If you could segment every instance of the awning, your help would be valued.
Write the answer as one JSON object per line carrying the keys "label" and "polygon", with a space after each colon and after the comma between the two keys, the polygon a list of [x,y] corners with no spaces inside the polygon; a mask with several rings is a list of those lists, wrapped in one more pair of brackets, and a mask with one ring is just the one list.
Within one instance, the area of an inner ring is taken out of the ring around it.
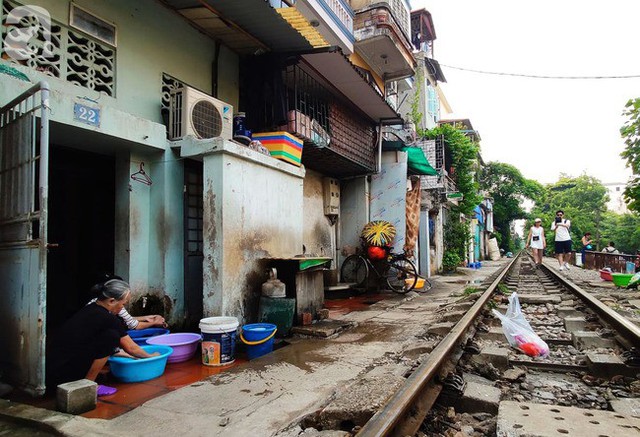
{"label": "awning", "polygon": [[376,123],[382,123],[386,125],[395,125],[404,123],[402,118],[385,100],[356,67],[336,46],[329,49],[312,52],[300,55],[302,60],[362,111],[367,116]]}
{"label": "awning", "polygon": [[429,58],[425,58],[425,64],[428,70],[437,81],[446,83],[446,80],[439,64],[435,59]]}
{"label": "awning", "polygon": [[401,141],[383,141],[383,150],[399,150],[407,153],[408,169],[408,175],[438,175],[438,172],[430,165],[421,148],[417,147],[408,147]]}

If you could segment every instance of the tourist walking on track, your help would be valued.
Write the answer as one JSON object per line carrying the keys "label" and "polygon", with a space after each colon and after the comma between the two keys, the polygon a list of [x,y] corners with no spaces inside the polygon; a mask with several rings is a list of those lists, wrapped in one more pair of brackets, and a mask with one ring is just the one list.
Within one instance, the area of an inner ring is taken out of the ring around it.
{"label": "tourist walking on track", "polygon": [[569,232],[571,224],[570,220],[564,218],[564,211],[558,210],[554,221],[551,226],[551,230],[555,232],[555,252],[557,256],[560,271],[570,268],[568,261],[571,253],[572,240]]}
{"label": "tourist walking on track", "polygon": [[536,268],[538,268],[542,261],[543,252],[546,247],[546,241],[542,225],[542,221],[539,217],[534,220],[534,225],[530,229],[527,238],[526,246],[532,248],[532,254]]}

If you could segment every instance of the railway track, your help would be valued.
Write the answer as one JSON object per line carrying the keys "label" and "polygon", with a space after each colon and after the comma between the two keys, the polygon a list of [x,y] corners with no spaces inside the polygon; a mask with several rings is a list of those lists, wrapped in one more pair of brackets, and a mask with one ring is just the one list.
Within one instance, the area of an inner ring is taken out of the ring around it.
{"label": "railway track", "polygon": [[[421,364],[415,368],[404,384],[358,432],[358,436],[418,435],[437,436],[556,436],[571,435],[583,437],[625,436],[640,435],[640,366],[640,356],[634,352],[640,345],[640,328],[635,324],[555,270],[546,267],[536,268],[528,256],[521,254],[479,287],[475,302]],[[517,291],[525,316],[539,336],[549,344],[550,354],[547,358],[532,358],[509,347],[499,322],[489,310],[495,307],[504,314],[508,295]]]}

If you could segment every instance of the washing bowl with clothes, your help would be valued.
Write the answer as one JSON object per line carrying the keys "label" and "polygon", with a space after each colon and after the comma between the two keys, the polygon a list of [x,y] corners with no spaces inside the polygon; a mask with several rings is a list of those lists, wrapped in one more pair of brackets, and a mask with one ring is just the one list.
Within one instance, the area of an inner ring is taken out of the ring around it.
{"label": "washing bowl with clothes", "polygon": [[619,273],[613,273],[612,276],[613,283],[618,287],[626,287],[629,283],[631,279],[634,275],[633,274]]}
{"label": "washing bowl with clothes", "polygon": [[120,381],[129,383],[146,381],[161,376],[164,372],[168,358],[174,350],[170,346],[151,345],[145,345],[140,347],[150,354],[158,352],[160,355],[147,358],[132,358],[116,356],[109,357],[108,361],[111,373]]}
{"label": "washing bowl with clothes", "polygon": [[169,356],[168,361],[170,363],[175,363],[189,360],[195,353],[201,340],[201,334],[197,333],[171,333],[154,337],[147,340],[147,344],[152,345],[162,345],[169,346],[173,349],[173,353]]}
{"label": "washing bowl with clothes", "polygon": [[610,270],[606,268],[604,269],[599,270],[601,279],[605,280],[606,281],[613,281],[611,268]]}
{"label": "washing bowl with clothes", "polygon": [[148,328],[144,329],[136,330],[131,330],[127,331],[129,335],[135,343],[141,346],[147,344],[147,340],[156,336],[169,334],[170,331],[168,329],[160,328]]}

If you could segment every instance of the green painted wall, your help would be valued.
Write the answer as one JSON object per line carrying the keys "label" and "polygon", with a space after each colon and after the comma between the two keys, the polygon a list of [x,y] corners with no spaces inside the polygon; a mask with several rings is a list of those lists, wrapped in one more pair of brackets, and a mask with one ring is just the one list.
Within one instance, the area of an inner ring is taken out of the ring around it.
{"label": "green painted wall", "polygon": [[[179,80],[210,94],[212,87],[212,67],[215,45],[214,41],[192,26],[178,14],[154,0],[76,0],[74,3],[104,20],[114,23],[117,28],[116,69],[116,87],[115,102],[105,96],[100,97],[101,102],[114,104],[118,109],[155,122],[160,122],[162,72],[167,73]],[[238,57],[227,48],[221,45],[219,60],[218,97],[237,108],[238,102]],[[69,26],[69,0],[30,0],[26,3],[40,6],[48,10],[53,20]],[[99,94],[77,86],[78,93],[83,92],[92,99],[97,99]]]}

